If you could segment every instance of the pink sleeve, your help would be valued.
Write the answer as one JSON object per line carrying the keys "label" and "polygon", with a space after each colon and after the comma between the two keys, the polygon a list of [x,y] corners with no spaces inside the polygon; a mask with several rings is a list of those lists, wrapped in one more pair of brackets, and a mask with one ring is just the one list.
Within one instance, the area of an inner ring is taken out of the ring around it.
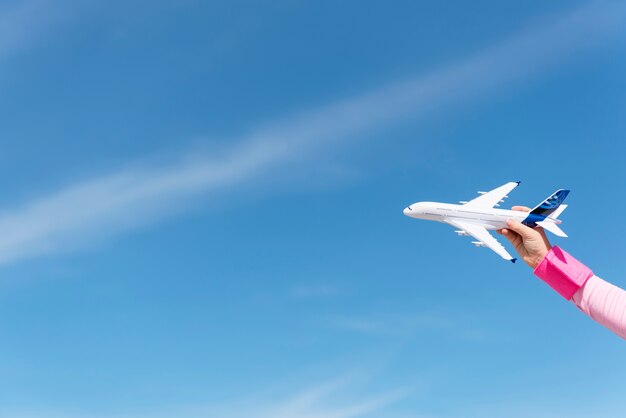
{"label": "pink sleeve", "polygon": [[592,276],[573,296],[572,300],[579,309],[596,321],[626,340],[626,291],[603,280],[596,276]]}
{"label": "pink sleeve", "polygon": [[611,330],[621,337],[626,339],[626,291],[606,282],[593,274],[591,270],[560,248],[555,246],[550,251],[536,269],[534,273],[567,300],[572,300],[578,308],[593,319]]}
{"label": "pink sleeve", "polygon": [[548,253],[539,265],[535,269],[533,273],[545,282],[567,300],[570,300],[575,293],[580,289],[593,274],[592,271],[569,254],[557,246],[554,246]]}

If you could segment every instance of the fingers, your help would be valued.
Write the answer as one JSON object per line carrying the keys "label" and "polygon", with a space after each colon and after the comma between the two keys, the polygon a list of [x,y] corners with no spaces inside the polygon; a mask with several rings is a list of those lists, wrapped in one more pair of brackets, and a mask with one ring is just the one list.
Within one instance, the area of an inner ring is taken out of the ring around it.
{"label": "fingers", "polygon": [[523,248],[523,241],[520,235],[517,233],[509,229],[501,229],[501,234],[515,247],[519,254],[521,248],[519,247],[522,246]]}
{"label": "fingers", "polygon": [[[542,239],[549,249],[551,246],[547,237],[543,229],[543,228],[536,226],[534,230],[539,233]],[[530,212],[531,210],[529,207],[516,205],[511,208],[512,210],[517,211],[526,212]]]}
{"label": "fingers", "polygon": [[510,241],[513,242],[512,240],[513,240],[518,236],[520,236],[518,234],[508,229],[503,229],[499,230],[499,233],[504,236]]}
{"label": "fingers", "polygon": [[507,227],[521,236],[524,240],[536,238],[539,233],[531,228],[526,226],[515,220],[507,220]]}

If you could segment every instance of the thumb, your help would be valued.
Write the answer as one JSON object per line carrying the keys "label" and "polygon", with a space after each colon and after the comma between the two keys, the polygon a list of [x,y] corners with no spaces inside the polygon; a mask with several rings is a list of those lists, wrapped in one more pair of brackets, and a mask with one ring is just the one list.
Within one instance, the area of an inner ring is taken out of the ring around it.
{"label": "thumb", "polygon": [[527,239],[531,239],[535,238],[536,231],[529,227],[522,224],[516,220],[507,220],[507,228],[508,228],[517,233],[525,240]]}

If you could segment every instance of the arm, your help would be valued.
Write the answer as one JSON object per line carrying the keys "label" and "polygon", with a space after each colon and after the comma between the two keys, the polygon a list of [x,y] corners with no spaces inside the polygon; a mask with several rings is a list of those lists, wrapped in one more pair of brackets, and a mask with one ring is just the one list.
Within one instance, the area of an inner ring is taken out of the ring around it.
{"label": "arm", "polygon": [[626,339],[626,292],[594,275],[591,270],[560,248],[555,246],[551,248],[544,258],[534,270],[535,275],[545,282],[564,298],[573,301],[580,310],[621,337]]}
{"label": "arm", "polygon": [[573,295],[572,300],[580,310],[621,337],[626,339],[626,291],[605,281],[594,275]]}
{"label": "arm", "polygon": [[[594,275],[592,271],[569,254],[558,247],[551,246],[542,228],[533,229],[514,221],[509,221],[508,228],[497,232],[505,236],[515,247],[521,258],[533,269],[535,274],[563,297],[568,300],[572,300],[580,310],[621,337],[626,339],[626,291],[607,282]],[[526,207],[515,207],[512,209],[528,211]]]}

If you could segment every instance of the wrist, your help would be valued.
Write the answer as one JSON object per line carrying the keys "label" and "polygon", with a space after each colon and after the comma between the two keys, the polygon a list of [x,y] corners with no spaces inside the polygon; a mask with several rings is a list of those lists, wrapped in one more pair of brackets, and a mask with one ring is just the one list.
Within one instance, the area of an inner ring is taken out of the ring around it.
{"label": "wrist", "polygon": [[548,247],[543,249],[538,252],[538,253],[529,264],[530,266],[533,270],[537,268],[543,261],[550,251],[551,250],[551,246]]}

